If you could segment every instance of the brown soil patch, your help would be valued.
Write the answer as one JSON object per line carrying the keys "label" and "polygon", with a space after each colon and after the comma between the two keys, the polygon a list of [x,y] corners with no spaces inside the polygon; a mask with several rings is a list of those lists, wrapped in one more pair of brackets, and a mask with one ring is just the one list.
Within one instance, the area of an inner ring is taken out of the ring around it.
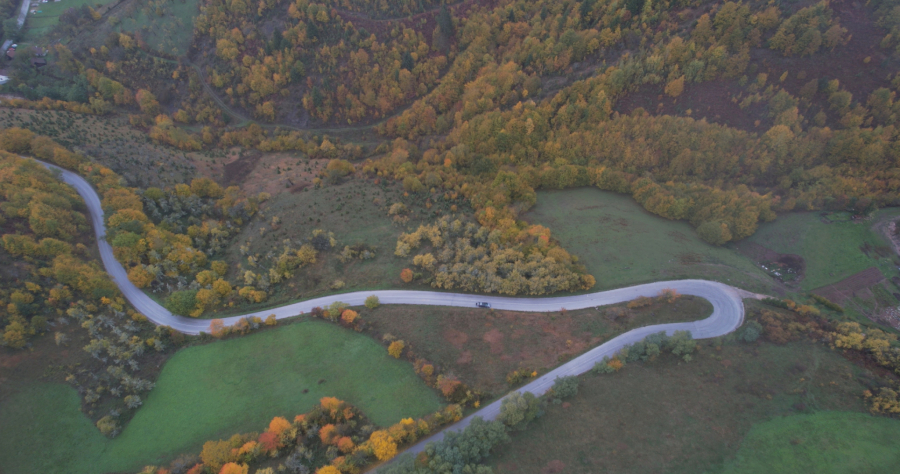
{"label": "brown soil patch", "polygon": [[674,99],[663,93],[664,84],[643,86],[619,100],[616,105],[618,113],[629,114],[640,107],[653,115],[665,115],[688,116],[698,120],[704,120],[751,132],[766,131],[771,125],[771,120],[765,116],[765,104],[757,103],[745,109],[741,109],[732,99],[743,91],[734,81],[721,79],[697,84],[686,84],[682,95]]}
{"label": "brown soil patch", "polygon": [[468,335],[465,333],[458,330],[452,328],[448,328],[444,333],[444,338],[454,346],[458,349],[462,349],[463,345],[468,341]]}
{"label": "brown soil patch", "polygon": [[472,351],[464,351],[457,360],[456,363],[462,365],[471,363],[473,359],[471,352]]}
{"label": "brown soil patch", "polygon": [[[898,69],[898,61],[879,46],[887,31],[875,25],[873,8],[863,2],[844,0],[830,3],[835,18],[848,32],[850,42],[831,51],[823,51],[809,57],[785,57],[781,52],[764,48],[752,48],[750,66],[745,73],[752,81],[757,73],[767,73],[767,84],[776,84],[797,97],[801,88],[812,79],[838,79],[842,88],[852,93],[855,101],[865,103],[870,93],[881,87],[891,87],[889,78]],[[673,98],[663,94],[664,84],[645,85],[617,101],[615,111],[627,115],[638,108],[642,108],[651,114],[688,116],[755,133],[763,132],[772,126],[772,118],[768,116],[766,105],[760,101],[742,110],[734,99],[745,92],[735,79],[721,79],[698,84],[686,84],[681,96]],[[827,110],[829,126],[836,127],[839,117]],[[800,110],[809,120],[820,108],[814,105],[810,111]],[[814,103],[824,103],[828,100],[820,94],[814,98]],[[786,70],[788,75],[783,83],[778,80]],[[797,9],[805,5],[796,4]]]}
{"label": "brown soil patch", "polygon": [[7,368],[13,368],[17,366],[24,358],[25,353],[14,353],[0,358],[0,367]]}
{"label": "brown soil patch", "polygon": [[[328,159],[311,159],[299,153],[288,152],[264,153],[254,150],[248,150],[232,149],[225,160],[230,160],[219,170],[210,168],[206,174],[227,185],[240,185],[245,192],[252,195],[265,192],[273,196],[284,192],[299,193],[311,187],[315,179],[327,164]],[[195,163],[202,162],[195,159]]]}
{"label": "brown soil patch", "polygon": [[848,277],[836,283],[819,288],[811,291],[814,293],[824,297],[838,304],[842,305],[848,300],[853,297],[856,292],[867,289],[885,280],[885,277],[877,267],[871,267]]}
{"label": "brown soil patch", "polygon": [[313,186],[313,181],[325,167],[328,161],[327,159],[309,159],[297,154],[285,152],[264,155],[259,163],[245,178],[241,187],[246,192],[252,194],[262,192],[266,192],[273,196],[285,192],[297,193]]}
{"label": "brown soil patch", "polygon": [[811,292],[824,297],[838,304],[843,304],[848,300],[854,296],[856,292],[864,290],[884,281],[884,276],[878,268],[872,267],[850,276],[836,283],[818,288]]}
{"label": "brown soil patch", "polygon": [[[755,59],[761,60],[766,70],[762,68],[760,72],[769,72],[769,80],[776,80],[785,71],[790,71],[788,77],[782,86],[795,96],[805,83],[814,78],[839,79],[841,87],[852,93],[854,100],[864,103],[871,92],[880,87],[890,87],[889,74],[896,72],[898,62],[880,47],[880,43],[887,31],[875,25],[874,9],[865,3],[852,0],[832,1],[829,5],[834,12],[834,18],[847,30],[851,38],[847,45],[839,47],[832,51],[827,51],[803,58],[784,57],[779,51],[759,50],[753,55]],[[804,79],[797,78],[798,71],[805,71],[808,76]],[[863,62],[866,57],[872,58],[868,64]]]}
{"label": "brown soil patch", "polygon": [[249,151],[240,155],[237,159],[226,164],[224,168],[225,182],[229,185],[242,183],[247,176],[256,166],[262,157],[262,153],[255,151]]}
{"label": "brown soil patch", "polygon": [[644,308],[629,310],[622,305],[561,312],[537,313],[461,308],[426,308],[385,305],[361,315],[371,325],[369,332],[378,340],[382,334],[391,334],[410,343],[415,349],[415,357],[422,358],[435,365],[438,373],[450,373],[475,389],[495,395],[509,391],[506,376],[513,371],[523,368],[540,372],[552,368],[616,335],[636,327],[659,323],[696,320],[705,317],[712,310],[706,301],[691,297],[683,297],[672,304],[656,303]]}
{"label": "brown soil patch", "polygon": [[491,353],[495,354],[499,354],[503,353],[504,348],[503,343],[504,335],[496,328],[489,331],[483,335],[482,339],[489,344],[491,349]]}

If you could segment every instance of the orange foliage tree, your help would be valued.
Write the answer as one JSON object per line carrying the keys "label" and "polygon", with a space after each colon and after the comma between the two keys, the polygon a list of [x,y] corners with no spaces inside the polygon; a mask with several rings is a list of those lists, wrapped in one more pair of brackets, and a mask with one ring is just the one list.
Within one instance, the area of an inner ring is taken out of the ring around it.
{"label": "orange foliage tree", "polygon": [[249,466],[246,464],[239,464],[232,462],[225,464],[219,472],[219,474],[248,474]]}
{"label": "orange foliage tree", "polygon": [[319,429],[319,437],[323,444],[329,445],[334,444],[338,437],[336,430],[335,424],[328,424]]}
{"label": "orange foliage tree", "polygon": [[341,452],[346,454],[352,452],[355,447],[355,444],[350,437],[345,436],[340,438],[337,442],[337,446]]}
{"label": "orange foliage tree", "polygon": [[411,269],[406,268],[401,271],[400,276],[402,281],[406,283],[408,283],[412,281],[414,275]]}
{"label": "orange foliage tree", "polygon": [[277,436],[280,436],[282,433],[291,428],[291,424],[285,418],[281,417],[274,417],[269,424],[268,431],[273,433]]}
{"label": "orange foliage tree", "polygon": [[266,431],[259,435],[258,442],[262,450],[268,452],[272,452],[278,449],[278,439],[276,435],[272,432]]}
{"label": "orange foliage tree", "polygon": [[348,309],[341,314],[341,319],[344,323],[349,325],[354,323],[354,322],[358,317],[358,312]]}
{"label": "orange foliage tree", "polygon": [[223,336],[225,332],[225,328],[224,323],[222,319],[213,319],[210,323],[209,330],[210,334],[215,337],[219,337]]}

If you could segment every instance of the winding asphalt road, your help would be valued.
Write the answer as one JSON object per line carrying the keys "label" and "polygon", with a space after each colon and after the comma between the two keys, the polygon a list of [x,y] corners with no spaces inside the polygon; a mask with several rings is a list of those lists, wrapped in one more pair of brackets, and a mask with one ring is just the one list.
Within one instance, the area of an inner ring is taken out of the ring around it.
{"label": "winding asphalt road", "polygon": [[[742,324],[744,315],[743,298],[759,298],[763,296],[751,293],[721,283],[702,280],[677,280],[652,283],[582,295],[544,298],[520,298],[435,292],[398,290],[355,292],[312,299],[267,310],[222,319],[226,325],[232,325],[242,318],[255,315],[264,318],[273,313],[278,319],[291,317],[340,301],[355,306],[362,305],[366,297],[376,294],[382,304],[404,304],[473,307],[476,302],[489,302],[494,309],[534,312],[559,311],[562,307],[571,310],[614,304],[632,300],[640,296],[653,297],[665,289],[673,289],[681,294],[697,296],[707,300],[713,305],[713,312],[708,318],[695,322],[653,325],[635,329],[614,338],[529,383],[517,391],[540,395],[549,390],[557,377],[578,375],[586,372],[605,357],[613,355],[626,345],[640,341],[649,335],[663,331],[670,335],[677,331],[688,330],[695,339],[718,337],[734,331]],[[100,198],[88,182],[75,173],[41,161],[44,166],[61,173],[62,180],[74,187],[85,200],[93,225],[102,260],[107,272],[130,303],[156,325],[166,325],[186,334],[196,334],[208,330],[210,321],[174,315],[152,299],[128,280],[125,269],[115,258],[111,247],[104,237],[106,233]],[[409,448],[406,452],[416,453],[424,449],[426,443],[440,440],[448,430],[458,431],[466,427],[475,415],[491,421],[499,412],[502,398],[488,405],[470,416]]]}

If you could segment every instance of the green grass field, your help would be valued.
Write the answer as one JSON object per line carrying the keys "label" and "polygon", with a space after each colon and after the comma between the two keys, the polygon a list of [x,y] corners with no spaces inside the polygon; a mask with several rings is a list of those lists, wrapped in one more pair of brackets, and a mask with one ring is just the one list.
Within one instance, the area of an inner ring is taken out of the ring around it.
{"label": "green grass field", "polygon": [[879,267],[886,276],[894,276],[897,272],[890,258],[880,257],[873,251],[869,257],[859,249],[866,243],[874,247],[884,247],[888,245],[871,227],[875,221],[899,214],[900,209],[888,208],[877,212],[874,220],[857,223],[853,222],[848,213],[835,213],[825,219],[818,213],[793,213],[780,216],[775,221],[760,225],[759,230],[747,240],[780,253],[797,254],[804,258],[806,265],[806,273],[800,287],[804,290],[810,290],[833,283],[873,266]]}
{"label": "green grass field", "polygon": [[64,12],[70,8],[77,8],[83,5],[87,5],[96,9],[100,5],[104,5],[112,2],[114,0],[61,0],[41,4],[38,8],[39,13],[33,14],[29,13],[26,18],[24,35],[21,42],[31,42],[35,41],[48,32],[59,22],[59,18]]}
{"label": "green grass field", "polygon": [[728,464],[722,474],[773,474],[780,473],[803,474],[859,474],[896,473],[900,464],[900,452],[897,448],[897,442],[900,437],[900,421],[892,419],[875,417],[863,413],[824,412],[808,415],[801,415],[779,418],[754,426],[743,442],[734,462]]}
{"label": "green grass field", "polygon": [[[654,363],[629,364],[618,373],[606,375],[584,374],[578,394],[562,405],[549,405],[547,413],[524,432],[514,433],[512,442],[499,448],[488,461],[501,474],[540,474],[549,472],[581,474],[613,472],[620,474],[668,473],[673,474],[720,474],[728,462],[735,459],[753,461],[773,456],[765,471],[755,470],[758,464],[739,464],[726,473],[875,472],[892,458],[887,450],[893,447],[893,469],[897,468],[896,444],[900,421],[870,417],[860,394],[867,388],[861,381],[874,376],[821,344],[798,342],[779,346],[771,344],[725,343],[717,350],[715,341],[706,341],[689,364],[668,356]],[[870,452],[872,470],[795,470],[807,457],[819,465],[824,460],[834,461],[836,467],[846,466]],[[834,447],[833,453],[815,458],[822,447]],[[796,435],[803,443],[793,447],[789,441]],[[862,436],[862,432],[870,429],[874,434]],[[794,415],[819,413],[812,417]],[[808,431],[821,427],[823,432]]]}
{"label": "green grass field", "polygon": [[138,33],[151,48],[163,53],[175,56],[182,56],[187,53],[193,35],[193,19],[199,13],[198,0],[156,0],[142,5],[129,15],[122,18],[116,17],[121,21],[116,27],[117,32]]}
{"label": "green grass field", "polygon": [[578,256],[598,282],[595,291],[666,279],[701,278],[720,281],[754,291],[768,292],[773,280],[747,258],[727,248],[713,246],[701,241],[692,227],[685,222],[670,221],[648,213],[629,196],[601,191],[595,188],[580,188],[571,190],[539,192],[536,207],[525,218],[548,227],[567,250]]}
{"label": "green grass field", "polygon": [[164,462],[183,452],[198,452],[206,440],[223,438],[235,433],[262,430],[273,416],[292,416],[309,410],[324,396],[335,396],[357,406],[376,424],[384,426],[406,417],[421,416],[440,409],[441,399],[417,377],[408,363],[390,357],[384,348],[368,337],[322,322],[303,322],[249,336],[184,349],[171,358],[160,375],[156,386],[119,437],[107,441],[79,410],[79,395],[67,385],[35,383],[7,399],[0,406],[0,463],[4,474],[31,473],[90,473],[139,470],[143,465]]}

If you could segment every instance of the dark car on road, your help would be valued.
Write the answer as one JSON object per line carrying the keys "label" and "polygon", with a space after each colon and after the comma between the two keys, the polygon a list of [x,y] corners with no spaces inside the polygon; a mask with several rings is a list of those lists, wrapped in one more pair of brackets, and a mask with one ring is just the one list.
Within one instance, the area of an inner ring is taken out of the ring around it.
{"label": "dark car on road", "polygon": [[490,303],[486,302],[477,302],[475,305],[480,308],[491,308],[491,307]]}

